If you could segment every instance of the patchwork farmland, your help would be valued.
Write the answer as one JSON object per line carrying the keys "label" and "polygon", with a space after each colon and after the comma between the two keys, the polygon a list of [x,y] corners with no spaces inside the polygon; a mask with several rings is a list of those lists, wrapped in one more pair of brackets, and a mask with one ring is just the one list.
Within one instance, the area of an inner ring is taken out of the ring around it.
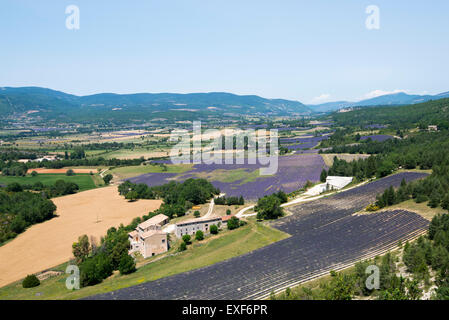
{"label": "patchwork farmland", "polygon": [[301,188],[305,185],[307,181],[316,182],[320,181],[320,173],[326,166],[321,156],[317,154],[301,155],[283,156],[278,158],[278,169],[276,174],[269,176],[260,176],[259,173],[260,164],[231,164],[233,165],[219,164],[210,165],[204,164],[195,164],[192,169],[181,173],[151,173],[145,174],[129,179],[132,183],[144,183],[150,186],[161,185],[173,180],[181,182],[189,178],[196,177],[205,178],[218,188],[228,196],[238,196],[242,195],[245,199],[254,200],[260,197],[282,190],[287,193],[292,192]]}
{"label": "patchwork farmland", "polygon": [[272,290],[280,290],[298,283],[326,274],[331,270],[336,270],[352,264],[361,259],[371,257],[396,247],[398,242],[413,238],[425,232],[429,222],[417,214],[403,210],[393,210],[365,215],[353,215],[375,199],[375,195],[391,185],[398,186],[403,178],[409,181],[425,177],[423,173],[406,172],[384,178],[357,188],[348,190],[329,197],[288,208],[294,214],[281,219],[272,224],[277,229],[289,233],[291,237],[241,256],[207,267],[108,293],[90,297],[92,299],[254,299],[267,297]]}

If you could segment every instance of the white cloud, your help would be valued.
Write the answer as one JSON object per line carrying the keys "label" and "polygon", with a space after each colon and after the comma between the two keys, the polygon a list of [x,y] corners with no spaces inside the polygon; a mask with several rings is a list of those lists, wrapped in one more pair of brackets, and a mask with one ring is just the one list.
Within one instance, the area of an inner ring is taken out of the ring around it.
{"label": "white cloud", "polygon": [[329,94],[321,94],[321,95],[316,97],[312,99],[312,103],[319,103],[327,101],[332,96]]}
{"label": "white cloud", "polygon": [[388,91],[377,89],[379,90],[374,90],[366,94],[365,95],[363,99],[369,99],[385,95],[394,94],[404,92],[402,93],[407,93],[408,91],[409,90],[405,90],[397,89],[392,91]]}

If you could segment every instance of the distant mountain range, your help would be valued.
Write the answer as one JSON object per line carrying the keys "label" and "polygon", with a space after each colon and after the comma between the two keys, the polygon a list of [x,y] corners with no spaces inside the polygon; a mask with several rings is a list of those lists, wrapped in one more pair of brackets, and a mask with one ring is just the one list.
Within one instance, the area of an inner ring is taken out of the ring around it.
{"label": "distant mountain range", "polygon": [[279,99],[268,99],[253,95],[238,95],[221,92],[181,94],[169,93],[152,93],[120,94],[106,93],[84,96],[78,96],[40,87],[0,87],[0,119],[8,119],[13,121],[19,119],[60,120],[64,122],[77,121],[91,122],[100,121],[142,121],[151,120],[155,118],[177,120],[206,119],[213,118],[218,119],[222,116],[236,117],[244,115],[261,116],[310,115],[316,113],[329,112],[348,107],[387,105],[401,105],[412,104],[449,97],[449,91],[438,95],[411,95],[404,93],[391,94],[357,102],[340,101],[314,105],[305,105],[298,101]]}
{"label": "distant mountain range", "polygon": [[77,116],[81,113],[99,116],[103,114],[106,118],[111,117],[116,118],[117,114],[127,117],[137,117],[138,119],[155,117],[156,113],[197,112],[204,112],[210,115],[216,114],[243,115],[290,115],[294,114],[301,115],[307,115],[313,112],[310,108],[297,101],[278,99],[267,99],[254,95],[238,95],[220,92],[183,94],[165,93],[156,93],[120,94],[106,93],[84,96],[78,96],[48,89],[36,87],[23,87],[19,88],[3,87],[0,90],[0,117],[15,115],[26,114],[30,116],[51,117]]}
{"label": "distant mountain range", "polygon": [[335,111],[343,108],[354,107],[378,106],[399,105],[404,105],[415,104],[424,102],[432,100],[437,100],[449,97],[449,92],[442,93],[435,95],[410,95],[402,92],[380,96],[373,98],[356,102],[343,101],[331,102],[315,105],[307,105],[316,112],[326,112]]}

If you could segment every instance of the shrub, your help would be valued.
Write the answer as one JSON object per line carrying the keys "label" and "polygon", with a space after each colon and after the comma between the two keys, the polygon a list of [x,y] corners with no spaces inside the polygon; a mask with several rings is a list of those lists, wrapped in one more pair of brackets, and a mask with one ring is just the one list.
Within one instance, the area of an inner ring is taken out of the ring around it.
{"label": "shrub", "polygon": [[427,201],[428,199],[428,197],[427,196],[423,194],[420,194],[416,197],[415,202],[418,203],[422,203]]}
{"label": "shrub", "polygon": [[231,210],[229,209],[226,210],[226,215],[231,215]]}
{"label": "shrub", "polygon": [[200,212],[199,211],[195,211],[194,213],[194,217],[196,218],[200,217]]}
{"label": "shrub", "polygon": [[23,191],[23,187],[18,183],[17,182],[13,182],[13,183],[8,184],[6,190],[9,192],[19,192]]}
{"label": "shrub", "polygon": [[136,265],[134,260],[131,256],[127,254],[123,254],[120,260],[119,267],[120,274],[123,275],[132,273],[136,271]]}
{"label": "shrub", "polygon": [[264,198],[259,198],[255,209],[257,212],[257,219],[261,220],[264,219],[276,219],[279,217],[283,216],[284,212],[281,206],[281,201],[276,194],[271,194],[273,195],[262,197]]}
{"label": "shrub", "polygon": [[23,280],[22,284],[23,288],[30,288],[35,287],[40,285],[40,282],[38,278],[34,275],[27,275],[27,277]]}
{"label": "shrub", "polygon": [[68,169],[66,172],[66,175],[69,176],[74,176],[75,174],[75,173],[72,169]]}
{"label": "shrub", "polygon": [[366,207],[366,211],[370,212],[374,212],[380,210],[380,207],[374,204],[371,204]]}
{"label": "shrub", "polygon": [[182,238],[183,241],[186,245],[190,243],[191,241],[191,236],[189,235],[184,235]]}
{"label": "shrub", "polygon": [[36,176],[39,174],[37,172],[33,170],[31,173],[31,176],[35,177]]}
{"label": "shrub", "polygon": [[114,177],[110,174],[107,174],[107,175],[103,177],[103,181],[106,182],[104,183],[108,185],[113,178]]}
{"label": "shrub", "polygon": [[130,202],[135,201],[138,199],[138,193],[135,191],[131,191],[126,194],[125,199],[129,200]]}
{"label": "shrub", "polygon": [[199,230],[198,230],[195,235],[195,239],[199,241],[203,240],[204,239],[204,235],[203,231]]}
{"label": "shrub", "polygon": [[94,285],[100,283],[104,279],[111,275],[113,270],[112,261],[106,254],[99,254],[89,258],[80,264],[80,278],[81,285],[82,287]]}
{"label": "shrub", "polygon": [[218,227],[215,225],[211,225],[210,229],[210,233],[213,234],[218,234]]}
{"label": "shrub", "polygon": [[231,230],[235,229],[239,227],[239,219],[234,216],[235,217],[232,217],[228,220],[227,225],[228,229]]}
{"label": "shrub", "polygon": [[182,252],[180,251],[185,251],[187,248],[187,246],[185,242],[182,242],[179,247],[178,251]]}

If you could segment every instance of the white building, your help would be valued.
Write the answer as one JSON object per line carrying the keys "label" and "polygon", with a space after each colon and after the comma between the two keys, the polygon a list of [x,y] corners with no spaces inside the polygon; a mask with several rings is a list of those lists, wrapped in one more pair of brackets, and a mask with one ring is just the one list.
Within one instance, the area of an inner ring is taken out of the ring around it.
{"label": "white building", "polygon": [[138,225],[136,229],[128,234],[129,239],[131,247],[128,253],[131,254],[135,252],[138,252],[145,258],[159,254],[168,251],[168,243],[167,234],[161,230],[162,226],[168,222],[168,217],[162,214],[153,217]]}
{"label": "white building", "polygon": [[208,218],[200,218],[189,220],[176,224],[174,232],[176,237],[180,238],[184,235],[188,234],[189,235],[193,235],[199,230],[203,231],[204,233],[208,233],[211,225],[215,225],[219,226],[222,222],[222,217],[210,217]]}

